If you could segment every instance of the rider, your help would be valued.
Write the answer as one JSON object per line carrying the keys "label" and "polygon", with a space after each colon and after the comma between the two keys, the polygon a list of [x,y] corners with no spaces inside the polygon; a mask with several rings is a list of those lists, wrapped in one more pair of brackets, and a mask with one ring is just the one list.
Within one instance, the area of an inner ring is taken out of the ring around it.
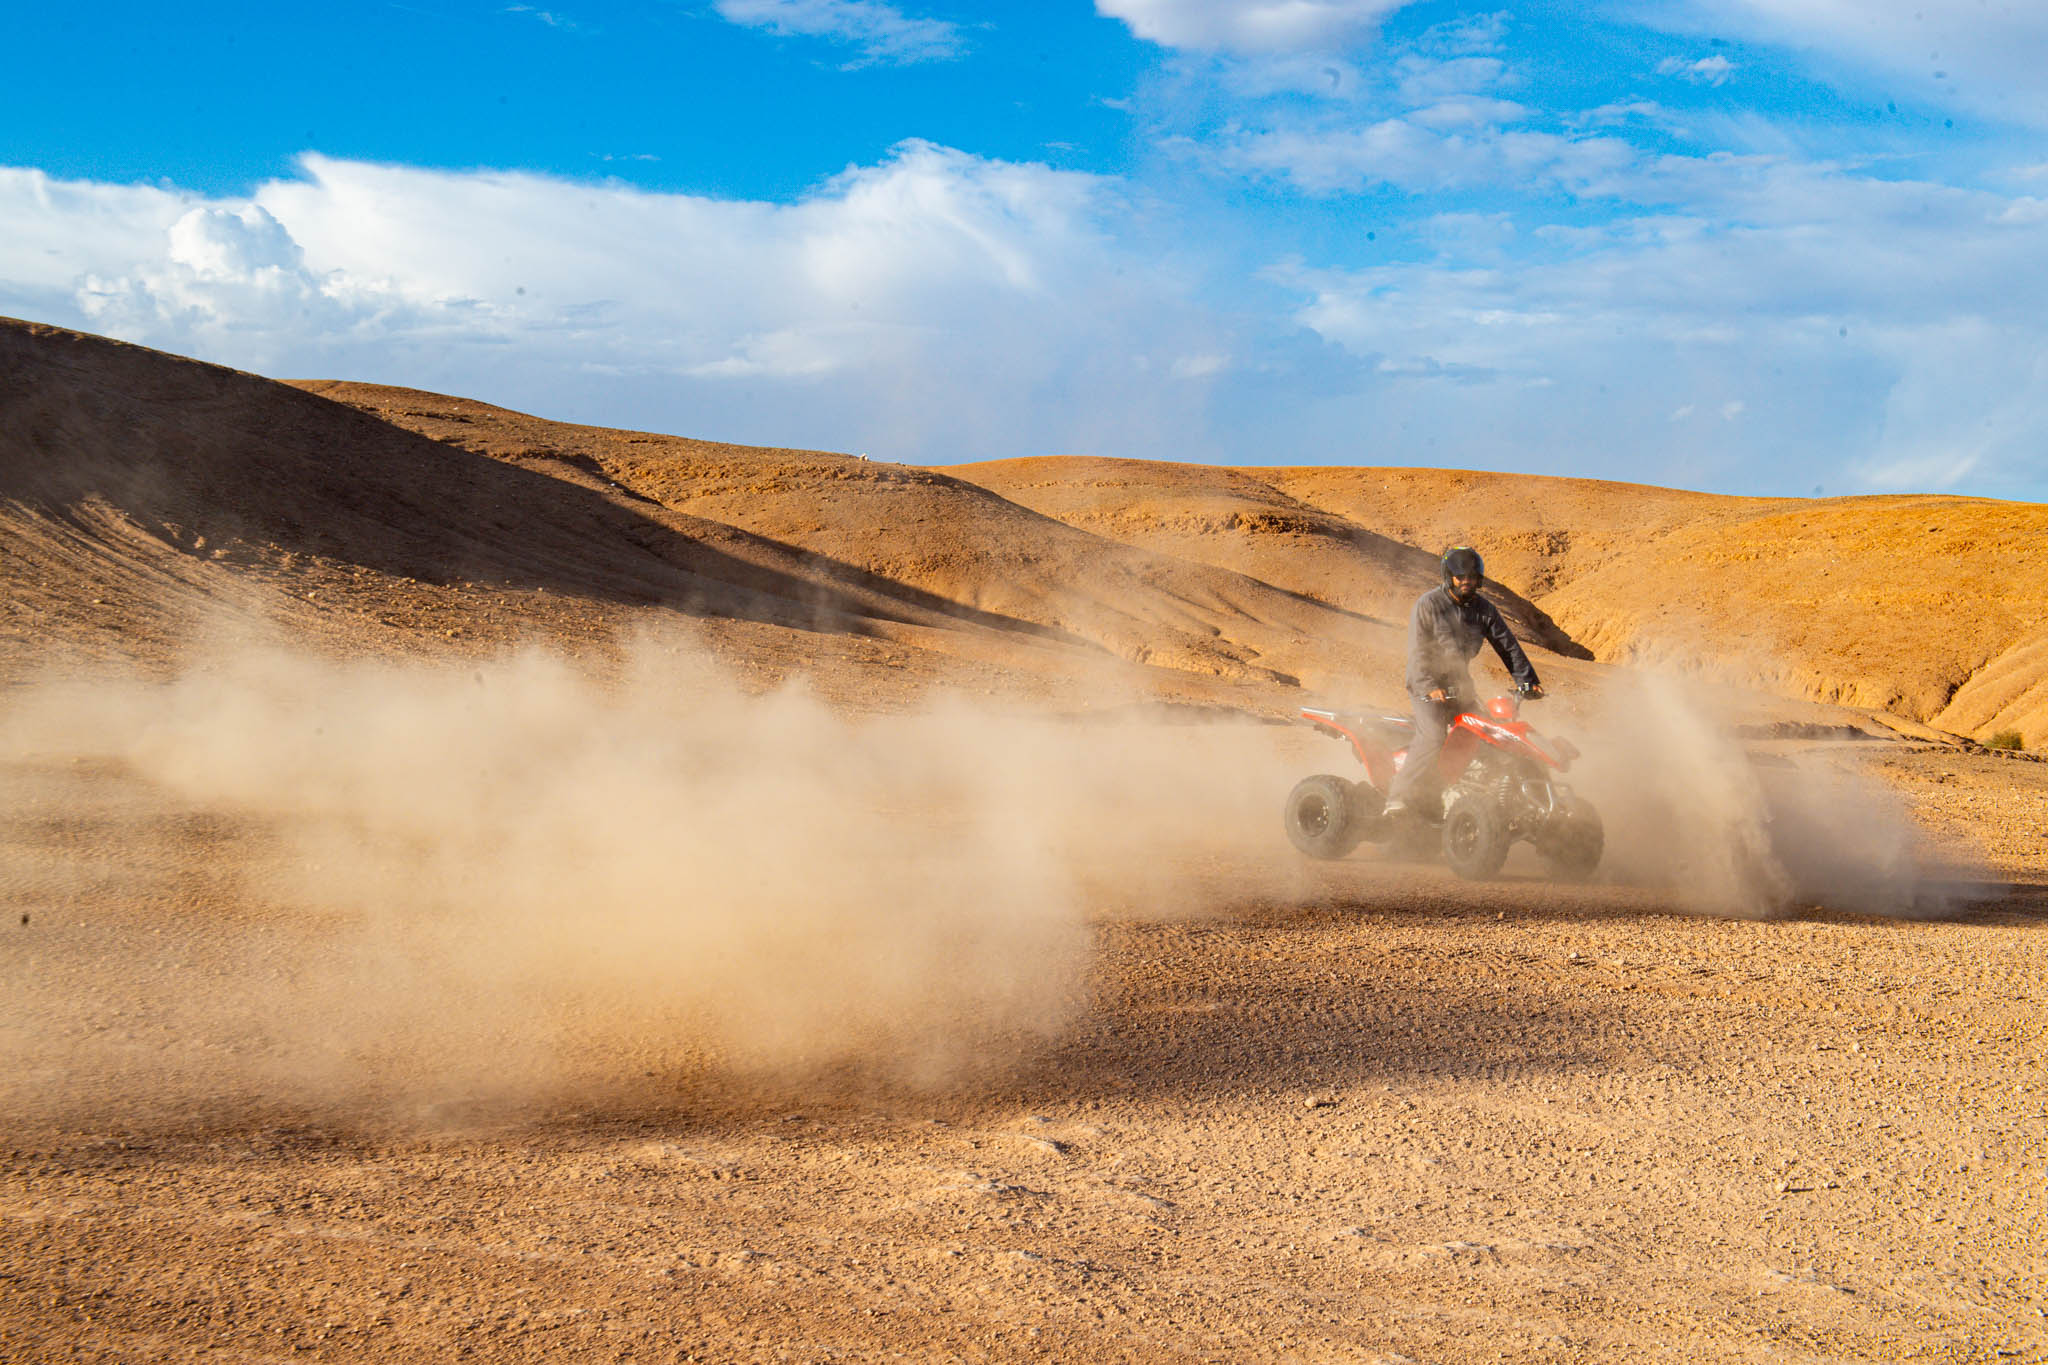
{"label": "rider", "polygon": [[1415,604],[1410,621],[1406,684],[1413,704],[1414,728],[1406,759],[1393,780],[1384,813],[1396,817],[1431,799],[1440,799],[1437,768],[1445,737],[1454,718],[1477,700],[1469,665],[1484,640],[1493,646],[1523,695],[1536,699],[1543,695],[1535,670],[1497,608],[1479,592],[1485,575],[1482,558],[1471,546],[1453,546],[1441,560],[1442,585],[1422,595]]}

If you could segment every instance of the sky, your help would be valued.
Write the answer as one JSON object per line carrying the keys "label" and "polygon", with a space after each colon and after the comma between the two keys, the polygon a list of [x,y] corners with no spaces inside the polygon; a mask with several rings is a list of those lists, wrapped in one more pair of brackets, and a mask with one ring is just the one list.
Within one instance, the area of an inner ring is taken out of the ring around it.
{"label": "sky", "polygon": [[1944,492],[2048,502],[2048,80],[2048,3],[2037,0],[1622,0],[1482,6],[1396,0],[558,0],[281,5],[192,3],[20,6],[0,60],[0,311],[276,376],[356,379],[440,390],[565,420],[928,464],[1071,453],[1226,464],[1428,465],[1614,479],[1758,496]]}

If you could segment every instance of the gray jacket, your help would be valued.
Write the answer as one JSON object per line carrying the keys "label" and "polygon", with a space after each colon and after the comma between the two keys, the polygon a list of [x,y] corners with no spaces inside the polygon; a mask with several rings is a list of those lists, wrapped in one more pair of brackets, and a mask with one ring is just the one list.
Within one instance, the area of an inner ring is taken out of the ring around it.
{"label": "gray jacket", "polygon": [[1476,701],[1476,692],[1469,670],[1470,661],[1477,655],[1483,641],[1491,643],[1520,689],[1537,686],[1537,674],[1498,609],[1479,593],[1462,603],[1455,601],[1447,587],[1439,587],[1419,597],[1411,614],[1408,648],[1407,686],[1412,698],[1423,699],[1434,689],[1442,689],[1455,700]]}

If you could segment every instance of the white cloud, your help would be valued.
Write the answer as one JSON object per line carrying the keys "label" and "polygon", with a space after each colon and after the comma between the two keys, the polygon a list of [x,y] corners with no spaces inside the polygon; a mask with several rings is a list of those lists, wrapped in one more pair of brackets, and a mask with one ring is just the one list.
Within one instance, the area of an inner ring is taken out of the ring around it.
{"label": "white cloud", "polygon": [[1341,51],[1369,40],[1382,19],[1411,0],[1096,0],[1097,13],[1124,21],[1139,38],[1170,48],[1241,55]]}
{"label": "white cloud", "polygon": [[[2028,263],[2048,257],[2048,224],[2009,223],[1996,196],[1923,183],[1872,181],[1821,168],[1725,159],[1666,159],[1637,172],[1687,204],[1689,211],[1585,228],[1541,230],[1545,250],[1497,264],[1469,243],[1440,260],[1345,271],[1280,271],[1278,281],[1300,291],[1302,323],[1387,373],[1413,376],[1375,421],[1413,423],[1478,467],[1527,467],[1700,486],[1794,487],[1817,470],[1829,487],[1952,486],[1966,478],[2011,497],[2046,493],[2038,455],[2048,428],[2048,279]],[[1530,393],[1527,380],[1554,377],[1554,388]]]}
{"label": "white cloud", "polygon": [[1421,35],[1417,45],[1429,52],[1456,54],[1496,50],[1506,41],[1513,16],[1507,11],[1497,11],[1487,14],[1467,16],[1435,25]]}
{"label": "white cloud", "polygon": [[716,0],[713,7],[720,16],[735,24],[763,29],[782,36],[814,37],[854,47],[862,54],[858,64],[898,64],[950,60],[963,56],[966,46],[957,26],[946,21],[910,17],[881,0]]}
{"label": "white cloud", "polygon": [[1638,120],[1661,126],[1667,123],[1670,117],[1669,112],[1655,101],[1634,100],[1605,104],[1586,111],[1578,117],[1586,124],[1595,126],[1623,124]]}
{"label": "white cloud", "polygon": [[1455,109],[1459,117],[1445,118],[1446,105],[1356,127],[1314,123],[1241,133],[1213,153],[1225,168],[1283,178],[1310,193],[1331,195],[1383,184],[1418,192],[1502,185],[1526,189],[1564,188],[1573,192],[1593,192],[1637,159],[1629,144],[1605,138],[1574,138],[1543,132],[1497,128],[1482,122],[1489,105],[1468,103]]}
{"label": "white cloud", "polygon": [[1529,110],[1524,106],[1508,101],[1486,98],[1464,97],[1448,99],[1413,110],[1406,115],[1408,121],[1432,130],[1461,129],[1488,129],[1521,121],[1528,116]]}
{"label": "white cloud", "polygon": [[5,205],[6,234],[0,237],[0,262],[9,291],[16,297],[68,297],[81,273],[89,269],[125,269],[129,263],[163,253],[171,225],[202,201],[195,195],[147,186],[127,186],[58,181],[35,169],[0,167],[0,203]]}
{"label": "white cloud", "polygon": [[785,329],[736,339],[728,355],[686,367],[685,374],[701,378],[794,378],[826,375],[845,369],[854,357],[875,349],[875,343],[887,344],[881,329],[843,325]]}
{"label": "white cloud", "polygon": [[551,27],[571,31],[579,29],[579,25],[566,17],[553,12],[522,4],[515,4],[506,7],[505,12],[509,13],[529,15],[539,22]]}
{"label": "white cloud", "polygon": [[1365,95],[1371,89],[1366,75],[1355,63],[1326,54],[1281,53],[1244,57],[1221,57],[1213,59],[1206,73],[1229,100],[1236,102],[1257,101],[1275,96],[1306,95],[1322,100],[1349,101]]}
{"label": "white cloud", "polygon": [[350,304],[326,282],[306,269],[298,246],[277,220],[257,204],[234,207],[194,207],[168,226],[162,258],[138,262],[133,274],[110,277],[87,273],[80,283],[76,299],[87,317],[104,330],[134,332],[173,318],[188,329],[260,331],[279,326],[303,329],[343,326],[352,320]]}
{"label": "white cloud", "polygon": [[1189,384],[1225,373],[1238,341],[1129,230],[1114,186],[1094,178],[908,142],[880,165],[853,168],[794,204],[722,200],[505,172],[447,172],[305,157],[302,177],[262,185],[250,199],[218,200],[161,190],[52,181],[36,172],[0,171],[0,309],[272,374],[362,378],[460,393],[555,416],[757,442],[866,449],[915,460],[963,459],[1058,449],[1215,451]]}
{"label": "white cloud", "polygon": [[1407,106],[1423,105],[1448,96],[1475,94],[1493,89],[1508,79],[1508,68],[1504,62],[1494,57],[1462,57],[1445,60],[1433,60],[1410,54],[1394,64],[1398,97]]}
{"label": "white cloud", "polygon": [[1659,75],[1679,76],[1694,83],[1719,87],[1727,83],[1736,67],[1725,56],[1713,55],[1690,62],[1675,57],[1663,59],[1656,68]]}
{"label": "white cloud", "polygon": [[1519,236],[1517,227],[1510,214],[1447,213],[1433,216],[1417,226],[1417,234],[1445,257],[1453,257],[1469,263],[1498,260]]}
{"label": "white cloud", "polygon": [[2024,196],[2015,199],[1996,213],[1996,222],[2022,226],[2048,223],[2048,201],[2030,196]]}
{"label": "white cloud", "polygon": [[1242,265],[1121,183],[908,142],[879,164],[854,167],[792,203],[733,201],[517,173],[430,171],[306,157],[301,174],[237,199],[0,170],[0,310],[270,373],[361,378],[460,393],[573,420],[935,461],[1063,450],[1228,461],[1440,462],[1759,491],[1934,485],[2048,499],[2039,457],[2048,428],[2048,226],[2036,200],[1756,156],[1642,156],[1618,142],[1496,130],[1447,131],[1400,119],[1366,126],[1357,145],[1316,133],[1269,167],[1290,178],[1319,165],[1332,183],[1564,187],[1633,216],[1546,221],[1544,202],[1413,216],[1353,270],[1292,263],[1244,286]]}
{"label": "white cloud", "polygon": [[1975,454],[1952,452],[1935,452],[1924,455],[1898,457],[1866,463],[1858,471],[1866,485],[1885,492],[1910,492],[1943,491],[1954,488],[1971,474],[1980,462]]}
{"label": "white cloud", "polygon": [[2048,127],[2048,84],[2040,76],[2048,66],[2048,5],[2019,0],[1996,3],[1933,3],[1929,0],[1676,0],[1668,5],[1630,7],[1630,17],[1701,36],[1737,37],[1781,45],[1841,77],[1880,77],[1888,83],[1882,90],[1900,101],[1931,102],[1968,108],[1989,117]]}

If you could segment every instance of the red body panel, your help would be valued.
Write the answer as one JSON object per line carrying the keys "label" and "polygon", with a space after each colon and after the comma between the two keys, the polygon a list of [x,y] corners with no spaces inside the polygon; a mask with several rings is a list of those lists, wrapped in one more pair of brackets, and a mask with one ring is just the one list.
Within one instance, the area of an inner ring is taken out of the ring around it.
{"label": "red body panel", "polygon": [[[1528,757],[1546,768],[1560,769],[1566,765],[1532,740],[1530,724],[1466,711],[1454,718],[1440,755],[1438,772],[1445,785],[1455,782],[1485,744]],[[1393,777],[1405,760],[1407,748],[1391,749],[1378,739],[1342,722],[1350,718],[1304,708],[1301,714],[1318,727],[1347,741],[1375,787],[1383,792],[1390,790]],[[1496,698],[1495,715],[1503,709]]]}
{"label": "red body panel", "polygon": [[1331,718],[1315,715],[1304,709],[1301,714],[1319,728],[1333,733],[1348,742],[1359,761],[1365,768],[1373,784],[1384,791],[1388,788],[1398,764],[1398,754],[1376,743],[1372,743],[1352,729]]}
{"label": "red body panel", "polygon": [[[1470,713],[1462,713],[1453,722],[1454,740],[1460,731],[1473,736],[1473,744],[1486,743],[1525,756],[1546,767],[1561,768],[1561,764],[1542,748],[1531,742],[1529,723],[1519,721],[1505,722]],[[1450,749],[1450,741],[1446,742],[1446,755]]]}

